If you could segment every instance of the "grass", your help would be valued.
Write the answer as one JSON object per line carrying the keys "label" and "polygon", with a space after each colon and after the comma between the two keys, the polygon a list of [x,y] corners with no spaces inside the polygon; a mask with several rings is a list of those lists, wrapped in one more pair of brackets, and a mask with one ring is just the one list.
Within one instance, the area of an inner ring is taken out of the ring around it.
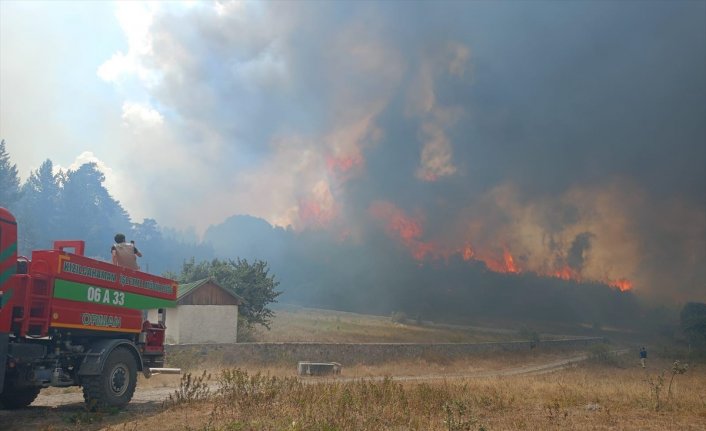
{"label": "grass", "polygon": [[114,430],[140,430],[161,429],[190,430],[520,430],[564,430],[638,429],[643,430],[701,430],[706,420],[706,369],[692,369],[675,383],[672,395],[658,412],[654,408],[647,377],[658,370],[654,367],[646,371],[632,364],[625,368],[594,362],[562,372],[544,375],[475,379],[451,379],[446,381],[422,383],[402,383],[391,380],[339,382],[333,381],[310,381],[258,373],[250,374],[241,370],[224,370],[215,378],[219,388],[206,399],[173,403],[158,415],[107,428]]}
{"label": "grass", "polygon": [[313,309],[291,306],[281,306],[276,311],[270,331],[256,329],[253,335],[256,341],[267,342],[323,342],[354,343],[390,342],[437,343],[467,343],[518,340],[523,338],[516,333],[508,332],[484,331],[476,328],[435,325],[428,322],[417,322],[412,319],[407,319],[404,324],[394,317],[374,316],[353,313]]}

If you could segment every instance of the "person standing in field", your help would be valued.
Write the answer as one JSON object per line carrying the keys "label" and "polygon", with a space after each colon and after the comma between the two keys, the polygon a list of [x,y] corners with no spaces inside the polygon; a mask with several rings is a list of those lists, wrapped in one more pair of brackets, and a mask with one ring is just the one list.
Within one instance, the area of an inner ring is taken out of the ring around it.
{"label": "person standing in field", "polygon": [[129,268],[136,270],[140,269],[137,263],[137,257],[142,257],[142,255],[136,247],[135,248],[134,242],[126,243],[124,234],[119,233],[114,236],[115,244],[111,247],[112,263],[116,265]]}
{"label": "person standing in field", "polygon": [[644,346],[642,347],[641,348],[639,353],[640,355],[640,359],[642,368],[645,368],[646,366],[647,352]]}

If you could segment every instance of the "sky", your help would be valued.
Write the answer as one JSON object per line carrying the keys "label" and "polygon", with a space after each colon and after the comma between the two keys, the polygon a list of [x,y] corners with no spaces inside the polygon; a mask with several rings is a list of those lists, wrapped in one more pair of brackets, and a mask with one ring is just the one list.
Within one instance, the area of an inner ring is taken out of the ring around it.
{"label": "sky", "polygon": [[617,283],[624,279],[644,292],[683,299],[706,298],[706,2],[250,2],[77,2],[1,1],[0,6],[0,135],[24,179],[47,158],[66,170],[92,160],[105,172],[107,187],[137,222],[148,216],[165,226],[203,230],[236,214],[248,214],[297,230],[325,230],[354,241],[376,225],[422,261],[459,253],[496,264],[503,270],[520,269]]}

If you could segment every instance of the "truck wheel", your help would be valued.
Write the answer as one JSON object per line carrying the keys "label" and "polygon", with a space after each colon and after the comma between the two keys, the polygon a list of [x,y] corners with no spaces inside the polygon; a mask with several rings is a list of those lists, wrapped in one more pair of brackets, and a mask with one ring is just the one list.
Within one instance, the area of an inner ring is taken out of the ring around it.
{"label": "truck wheel", "polygon": [[2,394],[0,394],[0,408],[7,409],[17,409],[29,406],[39,394],[41,388],[35,387],[30,387],[16,388],[6,380],[6,384]]}
{"label": "truck wheel", "polygon": [[127,349],[119,347],[112,351],[105,363],[100,376],[86,376],[82,380],[84,399],[88,408],[92,410],[103,408],[122,407],[129,403],[135,391],[137,376],[137,366],[134,356]]}

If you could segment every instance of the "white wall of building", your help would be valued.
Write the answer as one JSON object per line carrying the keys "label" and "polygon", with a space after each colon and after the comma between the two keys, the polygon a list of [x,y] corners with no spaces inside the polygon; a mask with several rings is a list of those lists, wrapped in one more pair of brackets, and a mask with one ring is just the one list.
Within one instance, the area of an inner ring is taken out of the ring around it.
{"label": "white wall of building", "polygon": [[[188,344],[211,343],[236,343],[237,336],[238,307],[234,305],[181,305],[175,308],[168,308],[166,318],[166,337],[165,344]],[[153,323],[158,322],[157,310],[148,310],[148,320]]]}
{"label": "white wall of building", "polygon": [[[183,305],[178,307],[178,328],[177,344],[204,343],[236,343],[237,336],[238,307],[234,305]],[[167,316],[169,320],[169,313]]]}

